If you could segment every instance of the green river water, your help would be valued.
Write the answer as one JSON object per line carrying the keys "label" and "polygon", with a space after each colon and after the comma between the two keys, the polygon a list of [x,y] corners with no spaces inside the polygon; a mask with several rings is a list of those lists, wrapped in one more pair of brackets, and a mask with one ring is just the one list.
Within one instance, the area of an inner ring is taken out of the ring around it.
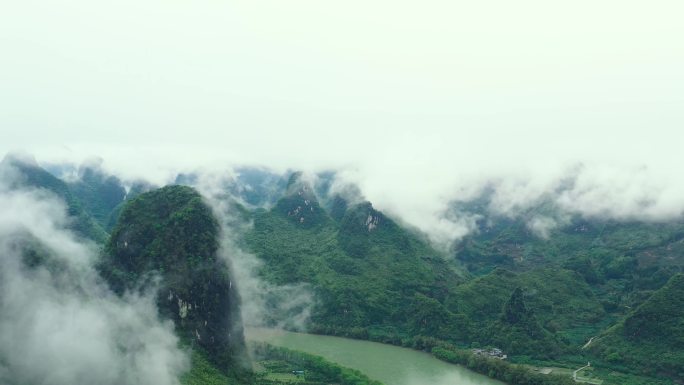
{"label": "green river water", "polygon": [[248,329],[245,334],[248,340],[267,342],[271,344],[301,351],[320,356],[338,364],[361,371],[371,378],[382,382],[386,385],[503,385],[503,383],[478,374],[460,366],[446,363],[435,358],[429,354],[409,349],[379,343],[336,337],[279,331],[268,329]]}

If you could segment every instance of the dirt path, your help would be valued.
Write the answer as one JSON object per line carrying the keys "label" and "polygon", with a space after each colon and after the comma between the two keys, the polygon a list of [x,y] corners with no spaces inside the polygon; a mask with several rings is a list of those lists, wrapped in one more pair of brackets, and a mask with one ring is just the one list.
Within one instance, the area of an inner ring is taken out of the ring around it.
{"label": "dirt path", "polygon": [[592,337],[591,337],[587,343],[581,348],[583,349],[587,349],[585,348],[589,347],[592,342],[596,337],[596,336]]}

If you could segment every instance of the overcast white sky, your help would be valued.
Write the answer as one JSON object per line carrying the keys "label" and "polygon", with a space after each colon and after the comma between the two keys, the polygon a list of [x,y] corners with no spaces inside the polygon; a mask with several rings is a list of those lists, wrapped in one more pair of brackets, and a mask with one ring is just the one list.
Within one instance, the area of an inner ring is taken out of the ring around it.
{"label": "overcast white sky", "polygon": [[645,166],[651,179],[666,184],[678,178],[684,165],[682,146],[684,119],[684,2],[679,0],[479,1],[347,1],[295,0],[232,1],[128,0],[105,2],[89,0],[21,0],[0,5],[0,152],[21,149],[34,153],[39,160],[76,159],[99,154],[109,167],[125,174],[165,175],[159,170],[204,164],[259,163],[274,167],[316,168],[342,166],[352,170],[368,195],[388,208],[448,194],[479,176],[524,175],[544,183],[576,162],[603,167],[599,173],[633,175],[632,169]]}

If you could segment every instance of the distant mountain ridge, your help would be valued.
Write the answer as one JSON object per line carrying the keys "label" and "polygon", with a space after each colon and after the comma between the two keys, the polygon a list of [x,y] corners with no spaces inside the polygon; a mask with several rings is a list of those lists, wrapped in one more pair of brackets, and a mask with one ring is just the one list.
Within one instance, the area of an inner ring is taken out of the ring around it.
{"label": "distant mountain ridge", "polygon": [[[514,359],[582,359],[614,370],[684,379],[682,293],[681,286],[684,269],[684,222],[676,220],[658,223],[586,218],[576,214],[551,223],[542,223],[545,233],[534,227],[533,218],[559,218],[552,204],[528,208],[511,217],[490,212],[486,198],[458,204],[456,209],[476,219],[477,229],[448,253],[433,249],[424,236],[406,228],[356,194],[352,200],[337,193],[332,172],[309,179],[300,173],[281,174],[247,169],[240,176],[225,177],[224,194],[239,209],[241,221],[252,223],[239,242],[264,262],[259,277],[275,285],[306,283],[315,294],[308,330],[402,344],[412,340],[443,340],[464,346],[497,346]],[[196,190],[174,185],[157,191],[145,183],[126,189],[121,181],[97,170],[85,171],[80,179],[66,183],[28,160],[8,157],[1,164],[15,171],[17,188],[43,189],[66,202],[75,233],[107,246],[103,275],[120,291],[144,286],[157,271],[173,299],[159,302],[162,313],[177,324],[184,340],[207,351],[214,365],[222,365],[239,349],[222,352],[202,344],[222,328],[202,326],[206,318],[194,318],[198,307],[190,298],[207,298],[219,292],[232,292],[229,276],[208,276],[209,265],[215,266],[215,222]],[[28,247],[26,263],[41,264],[45,256]],[[181,176],[176,180],[192,186],[199,181],[198,176]],[[271,313],[274,324],[288,314]],[[110,240],[103,228],[113,229]],[[237,301],[225,299],[232,308]]]}
{"label": "distant mountain ridge", "polygon": [[1,167],[14,171],[15,175],[14,188],[26,188],[41,189],[51,193],[66,204],[68,216],[73,220],[69,227],[82,237],[93,240],[98,243],[104,243],[107,238],[107,234],[102,227],[84,208],[83,204],[77,195],[73,193],[67,184],[42,168],[37,163],[33,163],[10,154],[5,157],[0,164]]}
{"label": "distant mountain ridge", "polygon": [[109,229],[109,224],[112,220],[111,216],[116,207],[125,201],[127,193],[120,179],[114,176],[105,174],[102,170],[96,167],[84,165],[79,170],[78,179],[68,182],[68,187],[73,193],[82,203],[85,209],[98,223],[104,229]]}
{"label": "distant mountain ridge", "polygon": [[[413,235],[402,229],[391,220],[373,209],[369,203],[349,206],[338,222],[322,207],[312,187],[295,175],[291,178],[286,195],[278,201],[272,210],[256,210],[253,215],[254,230],[245,235],[248,248],[266,262],[262,273],[265,278],[279,284],[305,282],[313,285],[320,303],[312,315],[313,327],[328,329],[332,333],[369,333],[368,326],[375,327],[380,334],[385,327],[402,329],[405,334],[411,326],[407,322],[411,306],[433,306],[438,312],[445,311],[440,303],[421,304],[422,298],[443,298],[447,295],[449,282],[457,282],[461,279],[456,270],[449,266],[439,253]],[[459,322],[455,318],[438,321],[443,331]]]}

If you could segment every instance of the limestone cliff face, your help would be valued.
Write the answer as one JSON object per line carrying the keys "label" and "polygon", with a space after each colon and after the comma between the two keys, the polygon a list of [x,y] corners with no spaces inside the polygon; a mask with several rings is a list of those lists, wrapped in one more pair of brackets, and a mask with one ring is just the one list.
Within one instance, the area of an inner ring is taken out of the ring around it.
{"label": "limestone cliff face", "polygon": [[155,288],[159,291],[157,301],[160,314],[173,321],[181,338],[195,347],[202,347],[215,364],[226,371],[236,367],[244,360],[244,338],[239,309],[239,297],[227,264],[217,256],[219,233],[219,226],[210,209],[194,189],[182,186],[170,186],[142,194],[128,203],[123,210],[104,253],[101,269],[103,275],[117,292]]}

